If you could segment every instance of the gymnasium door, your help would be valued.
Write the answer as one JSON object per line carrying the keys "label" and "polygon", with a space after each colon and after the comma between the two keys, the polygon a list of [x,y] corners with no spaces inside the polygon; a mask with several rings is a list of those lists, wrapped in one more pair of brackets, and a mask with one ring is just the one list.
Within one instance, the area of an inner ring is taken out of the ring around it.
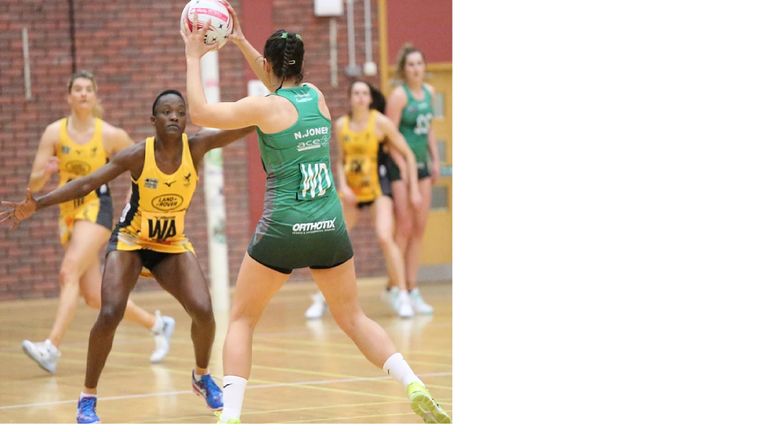
{"label": "gymnasium door", "polygon": [[441,177],[433,187],[432,194],[432,209],[430,213],[424,240],[422,254],[422,265],[450,265],[452,261],[452,108],[452,64],[433,64],[428,66],[428,73],[425,80],[435,88],[434,103],[434,116],[432,125],[435,131],[441,163]]}

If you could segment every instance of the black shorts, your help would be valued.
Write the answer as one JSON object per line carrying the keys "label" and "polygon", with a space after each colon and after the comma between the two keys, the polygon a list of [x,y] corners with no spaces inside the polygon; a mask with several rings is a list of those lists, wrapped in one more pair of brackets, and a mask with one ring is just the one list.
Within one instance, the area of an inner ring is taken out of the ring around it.
{"label": "black shorts", "polygon": [[[255,258],[249,254],[250,257],[255,261],[271,269],[284,274],[291,274],[293,269],[288,269],[267,264]],[[336,267],[348,261],[352,257],[349,257],[338,263],[328,266],[310,266],[309,269],[328,269]]]}
{"label": "black shorts", "polygon": [[370,200],[372,201],[358,202],[356,205],[358,209],[362,209],[370,206],[376,201],[374,200]]}
{"label": "black shorts", "polygon": [[[138,250],[129,251],[121,250],[121,252],[129,252],[138,253],[143,267],[151,271],[152,271],[155,266],[171,255],[176,255],[176,253],[160,252],[149,249],[136,249]],[[113,232],[107,247],[105,256],[108,256],[110,252],[117,251],[117,241],[118,229],[116,228]]]}
{"label": "black shorts", "polygon": [[[386,168],[388,180],[391,182],[399,181],[403,179],[402,178],[399,167],[397,165],[391,158],[387,157]],[[430,167],[428,163],[419,163],[417,166],[417,175],[419,180],[431,177]],[[391,190],[391,183],[389,186]]]}

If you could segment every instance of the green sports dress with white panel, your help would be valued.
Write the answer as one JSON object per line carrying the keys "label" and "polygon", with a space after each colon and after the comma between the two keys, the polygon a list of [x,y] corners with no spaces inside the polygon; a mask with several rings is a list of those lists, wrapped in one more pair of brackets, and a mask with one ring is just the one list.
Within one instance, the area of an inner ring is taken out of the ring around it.
{"label": "green sports dress with white panel", "polygon": [[318,269],[334,267],[347,261],[354,255],[344,221],[341,204],[335,189],[330,160],[331,120],[321,113],[318,106],[319,96],[314,88],[305,84],[297,87],[279,89],[268,97],[284,97],[294,105],[298,112],[298,120],[289,128],[277,133],[267,134],[258,129],[260,153],[267,178],[263,212],[248,248],[248,255],[258,262],[277,271],[288,274],[294,269],[308,267]]}

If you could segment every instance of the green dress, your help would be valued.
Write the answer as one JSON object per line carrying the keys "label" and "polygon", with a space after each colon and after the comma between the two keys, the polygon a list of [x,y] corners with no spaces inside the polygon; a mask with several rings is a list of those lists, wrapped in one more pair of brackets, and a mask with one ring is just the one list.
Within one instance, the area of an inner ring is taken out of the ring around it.
{"label": "green dress", "polygon": [[298,119],[294,125],[278,133],[268,134],[258,129],[260,151],[267,178],[263,213],[248,248],[249,255],[255,260],[266,266],[287,274],[295,268],[330,268],[343,263],[354,255],[344,221],[341,204],[334,186],[330,155],[331,121],[320,112],[318,104],[319,98],[316,90],[305,84],[297,87],[280,89],[267,97],[284,97],[294,105],[298,112]]}
{"label": "green dress", "polygon": [[[433,116],[433,112],[432,95],[426,86],[422,86],[424,97],[423,101],[415,99],[409,88],[403,84],[403,88],[407,96],[407,102],[403,110],[398,128],[413,152],[416,160],[418,176],[419,180],[430,176],[430,167],[428,134],[430,129]],[[387,167],[391,181],[394,181],[402,179],[398,166],[392,161]]]}

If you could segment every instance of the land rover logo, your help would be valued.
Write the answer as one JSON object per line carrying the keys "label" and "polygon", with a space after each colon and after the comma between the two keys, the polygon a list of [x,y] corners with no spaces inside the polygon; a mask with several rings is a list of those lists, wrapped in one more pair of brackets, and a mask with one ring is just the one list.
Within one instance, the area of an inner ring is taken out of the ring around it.
{"label": "land rover logo", "polygon": [[91,171],[91,167],[88,163],[81,161],[74,160],[72,161],[68,161],[65,165],[65,170],[68,171],[77,176],[82,176],[86,175]]}
{"label": "land rover logo", "polygon": [[169,211],[174,210],[178,208],[183,204],[184,200],[182,196],[177,194],[165,194],[155,197],[151,202],[153,207],[159,210],[165,211]]}

